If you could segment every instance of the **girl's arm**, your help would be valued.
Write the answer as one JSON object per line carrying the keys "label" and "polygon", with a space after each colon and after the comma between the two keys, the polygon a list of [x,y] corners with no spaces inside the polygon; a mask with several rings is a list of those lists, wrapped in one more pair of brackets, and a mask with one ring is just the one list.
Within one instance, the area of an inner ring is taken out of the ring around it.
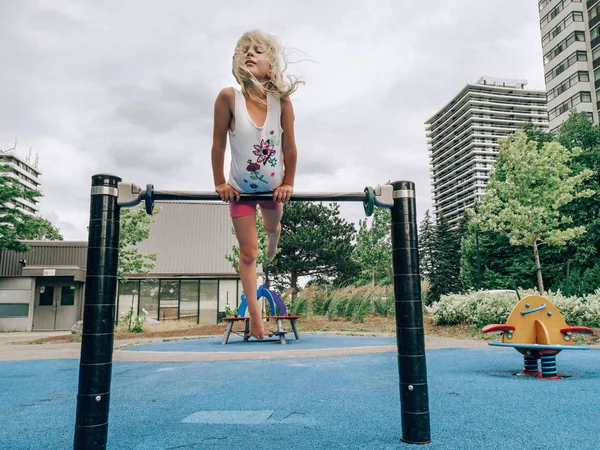
{"label": "girl's arm", "polygon": [[289,98],[281,99],[281,124],[283,129],[282,140],[282,151],[284,163],[284,177],[281,185],[274,190],[274,201],[288,201],[293,191],[296,170],[297,152],[295,140],[294,123],[295,118],[292,104]]}
{"label": "girl's arm", "polygon": [[213,174],[215,189],[220,194],[222,201],[228,201],[239,200],[240,196],[239,193],[226,183],[224,171],[224,161],[227,142],[227,132],[231,118],[231,106],[232,88],[224,88],[219,94],[215,102],[214,111],[214,118],[213,141],[211,155]]}

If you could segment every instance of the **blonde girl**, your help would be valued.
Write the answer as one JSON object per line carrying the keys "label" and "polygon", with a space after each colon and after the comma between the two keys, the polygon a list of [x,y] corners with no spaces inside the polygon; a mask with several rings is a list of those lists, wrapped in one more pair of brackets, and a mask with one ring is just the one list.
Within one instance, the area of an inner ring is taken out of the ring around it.
{"label": "blonde girl", "polygon": [[[264,328],[257,298],[256,262],[258,251],[258,239],[256,227],[256,207],[260,206],[267,238],[267,259],[275,256],[280,235],[283,203],[289,200],[293,191],[297,156],[294,132],[294,111],[289,97],[297,88],[299,81],[291,77],[284,81],[285,63],[281,46],[275,37],[259,30],[247,31],[238,41],[233,56],[232,72],[239,85],[239,89],[228,87],[221,90],[215,102],[213,141],[211,155],[215,189],[223,201],[229,202],[229,209],[240,250],[239,271],[250,314],[250,334],[258,339],[264,339]],[[257,193],[273,192],[273,201],[240,201],[240,193]],[[231,152],[231,163],[228,178],[224,172],[224,160],[228,135]]]}

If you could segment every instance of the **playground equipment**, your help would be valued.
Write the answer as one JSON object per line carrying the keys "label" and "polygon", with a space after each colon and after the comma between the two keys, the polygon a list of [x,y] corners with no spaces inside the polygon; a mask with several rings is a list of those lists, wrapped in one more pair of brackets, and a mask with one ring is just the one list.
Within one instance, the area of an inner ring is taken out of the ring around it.
{"label": "playground equipment", "polygon": [[[283,326],[283,320],[289,320],[296,340],[301,340],[296,325],[296,320],[301,317],[288,315],[285,305],[279,295],[262,285],[257,288],[257,299],[264,298],[268,302],[271,314],[268,316],[263,316],[263,319],[275,319],[277,327],[276,331],[267,333],[267,337],[271,337],[275,336],[279,338],[280,344],[286,344],[286,332]],[[245,321],[245,327],[243,332],[233,331],[233,333],[242,336],[245,343],[250,339],[249,326],[249,321],[250,317],[246,316],[247,302],[245,294],[241,295],[241,302],[238,308],[238,314],[234,317],[230,317],[222,319],[228,324],[224,334],[222,342],[223,345],[227,344],[235,322],[240,321]]]}
{"label": "playground equipment", "polygon": [[[592,329],[580,326],[569,326],[556,307],[544,297],[536,295],[531,295],[522,299],[515,305],[508,318],[506,324],[491,324],[483,327],[482,333],[498,332],[503,334],[502,342],[490,342],[489,346],[513,347],[524,356],[524,369],[519,374],[530,375],[545,379],[560,379],[556,369],[556,355],[563,350],[586,350],[590,347],[575,345],[571,337],[575,334],[595,334]],[[541,373],[538,369],[538,359],[541,359]]]}
{"label": "playground equipment", "polygon": [[[151,184],[144,190],[113,175],[99,174],[92,176],[87,263],[84,310],[74,443],[74,449],[106,449],[114,336],[115,299],[116,300],[120,207],[132,207],[144,201],[147,213],[152,213],[154,202],[164,200],[197,200],[220,201],[220,196],[215,192],[155,191]],[[399,377],[402,440],[407,443],[424,444],[431,441],[427,379],[417,237],[416,193],[414,183],[409,181],[398,181],[375,188],[367,187],[363,192],[292,194],[290,201],[362,202],[366,215],[372,215],[374,206],[391,208],[392,224],[391,228]],[[272,200],[272,194],[244,194],[240,197],[245,200]]]}

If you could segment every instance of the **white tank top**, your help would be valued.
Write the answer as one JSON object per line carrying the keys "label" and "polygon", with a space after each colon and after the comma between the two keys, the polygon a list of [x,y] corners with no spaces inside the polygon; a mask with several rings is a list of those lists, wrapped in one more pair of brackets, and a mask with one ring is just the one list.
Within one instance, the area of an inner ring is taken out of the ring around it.
{"label": "white tank top", "polygon": [[234,114],[235,120],[235,132],[228,132],[231,152],[231,162],[228,183],[239,192],[245,193],[270,192],[282,184],[284,174],[283,157],[281,147],[282,132],[281,121],[281,106],[280,99],[272,95],[267,94],[267,116],[263,126],[259,127],[253,122],[248,112],[245,99],[240,90],[234,88],[235,96]]}

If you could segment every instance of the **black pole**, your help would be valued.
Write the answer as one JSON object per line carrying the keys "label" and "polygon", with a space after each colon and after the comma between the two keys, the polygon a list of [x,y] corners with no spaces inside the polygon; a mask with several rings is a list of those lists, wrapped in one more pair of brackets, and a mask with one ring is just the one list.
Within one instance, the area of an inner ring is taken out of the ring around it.
{"label": "black pole", "polygon": [[392,217],[392,242],[397,344],[400,387],[400,399],[402,422],[402,440],[407,443],[422,444],[431,442],[427,378],[421,293],[417,231],[415,187],[413,182],[405,181],[392,182],[394,205],[391,211]]}
{"label": "black pole", "polygon": [[115,299],[116,299],[120,209],[117,203],[117,184],[122,179],[109,175],[94,175],[92,179],[86,283],[83,316],[83,325],[74,445],[75,450],[91,449],[98,450],[106,449],[108,433],[108,422],[113,345],[114,339]]}

